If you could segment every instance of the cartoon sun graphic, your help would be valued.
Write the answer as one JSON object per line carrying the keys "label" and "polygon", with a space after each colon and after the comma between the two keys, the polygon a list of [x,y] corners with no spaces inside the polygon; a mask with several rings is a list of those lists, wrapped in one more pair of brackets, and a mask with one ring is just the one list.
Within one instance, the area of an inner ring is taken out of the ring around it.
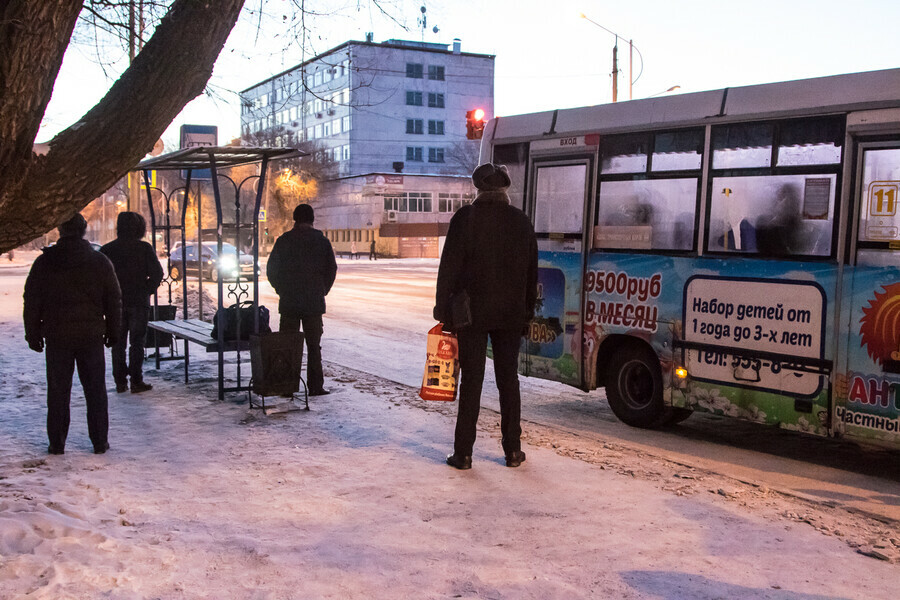
{"label": "cartoon sun graphic", "polygon": [[875,297],[869,301],[869,307],[863,307],[864,316],[860,319],[860,335],[870,357],[883,367],[890,361],[900,361],[900,282],[884,286],[884,293],[875,292]]}

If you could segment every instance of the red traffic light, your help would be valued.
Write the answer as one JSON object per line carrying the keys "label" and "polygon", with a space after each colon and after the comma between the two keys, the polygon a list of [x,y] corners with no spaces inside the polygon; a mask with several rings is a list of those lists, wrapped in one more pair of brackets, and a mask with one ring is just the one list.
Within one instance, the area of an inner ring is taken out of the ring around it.
{"label": "red traffic light", "polygon": [[467,139],[481,139],[482,137],[485,123],[485,111],[479,108],[477,109],[470,110],[466,112],[467,135],[466,134]]}

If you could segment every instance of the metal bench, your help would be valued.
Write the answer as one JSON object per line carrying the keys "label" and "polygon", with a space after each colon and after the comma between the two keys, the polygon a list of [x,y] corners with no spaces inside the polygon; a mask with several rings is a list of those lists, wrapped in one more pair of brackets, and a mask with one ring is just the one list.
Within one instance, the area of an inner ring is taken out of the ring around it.
{"label": "metal bench", "polygon": [[[226,391],[248,391],[248,398],[251,407],[256,407],[249,395],[251,388],[262,396],[262,403],[258,407],[263,409],[267,414],[272,410],[282,412],[283,408],[266,406],[265,397],[266,392],[253,387],[240,387],[228,388],[224,387],[223,363],[218,340],[212,337],[213,324],[199,319],[151,321],[147,325],[152,329],[169,334],[176,338],[185,340],[183,356],[172,356],[167,359],[184,359],[185,384],[189,382],[189,351],[187,342],[192,342],[201,346],[209,353],[219,353],[218,385],[219,389],[218,396],[221,401]],[[308,393],[306,384],[299,372],[302,359],[303,333],[294,333],[295,339],[292,344],[299,352],[296,377],[303,386],[303,394],[305,405],[305,410],[309,410]],[[225,342],[221,347],[223,352],[234,351],[251,352],[252,341],[247,340]],[[167,358],[161,358],[157,349],[156,360],[156,368],[159,369],[160,361]],[[260,365],[259,369],[261,373],[265,370]],[[268,379],[272,379],[273,375],[269,374]],[[285,364],[292,364],[289,359]]]}
{"label": "metal bench", "polygon": [[[177,338],[200,345],[204,348],[207,353],[219,353],[219,400],[223,399],[225,391],[237,391],[224,387],[224,381],[219,341],[212,337],[213,324],[199,319],[150,321],[148,328],[167,333]],[[222,352],[236,351],[249,352],[250,348],[250,341],[243,340],[225,342],[221,347]],[[185,384],[189,382],[189,371],[190,359],[188,343],[185,343],[183,356],[173,356],[172,359],[184,359]],[[157,351],[156,362],[157,370],[161,359]]]}

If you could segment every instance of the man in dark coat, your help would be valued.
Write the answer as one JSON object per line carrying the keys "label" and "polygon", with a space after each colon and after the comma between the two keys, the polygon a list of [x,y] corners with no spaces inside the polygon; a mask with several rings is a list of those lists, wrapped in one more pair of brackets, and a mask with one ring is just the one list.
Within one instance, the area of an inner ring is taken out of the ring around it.
{"label": "man in dark coat", "polygon": [[337,267],[331,242],[318,230],[313,228],[314,216],[313,208],[307,204],[300,204],[293,211],[294,227],[276,240],[267,262],[267,278],[279,297],[280,331],[299,331],[302,324],[307,351],[307,380],[310,396],[324,395],[330,393],[325,389],[321,353],[321,337],[323,333],[322,315],[326,312],[325,298],[334,283]]}
{"label": "man in dark coat", "polygon": [[83,237],[87,223],[79,213],[59,226],[59,241],[35,260],[25,283],[23,312],[26,342],[33,351],[42,352],[46,343],[47,403],[47,428],[50,454],[63,454],[70,421],[69,409],[73,372],[76,365],[86,401],[89,436],[96,454],[103,454],[108,448],[108,399],[106,390],[104,342],[109,348],[116,342],[121,320],[121,296],[113,265],[104,255],[93,250]]}
{"label": "man in dark coat", "polygon": [[[511,182],[505,166],[484,163],[473,172],[473,182],[479,193],[472,204],[461,207],[451,219],[439,266],[434,317],[457,332],[461,375],[458,414],[455,433],[454,453],[447,457],[447,464],[459,469],[470,469],[484,375],[488,337],[492,344],[495,374],[500,398],[502,445],[508,467],[516,467],[526,459],[520,443],[520,395],[517,370],[519,349],[523,332],[534,314],[537,292],[537,243],[531,220],[520,210],[510,205],[506,190]],[[470,299],[471,325],[457,329],[452,322],[452,298],[464,290]]]}
{"label": "man in dark coat", "polygon": [[[156,291],[164,276],[162,268],[151,245],[142,239],[146,233],[146,222],[141,214],[128,211],[119,214],[117,220],[117,239],[103,246],[100,251],[109,258],[114,266],[122,294],[123,316],[117,342],[112,348],[112,370],[117,392],[122,393],[129,389],[128,377],[130,376],[130,389],[133,394],[151,390],[153,386],[143,381],[142,367],[144,356],[144,341],[146,336],[150,307],[149,297]],[[129,344],[128,358],[126,363],[126,348]]]}

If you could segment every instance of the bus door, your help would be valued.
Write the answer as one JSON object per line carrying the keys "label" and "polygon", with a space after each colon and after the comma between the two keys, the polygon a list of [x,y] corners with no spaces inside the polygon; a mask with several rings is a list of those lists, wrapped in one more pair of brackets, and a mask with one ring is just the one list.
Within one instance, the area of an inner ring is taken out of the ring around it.
{"label": "bus door", "polygon": [[533,221],[538,242],[539,259],[538,298],[535,317],[531,324],[520,360],[520,368],[524,374],[562,382],[583,388],[582,359],[582,324],[583,320],[582,283],[584,268],[585,217],[592,188],[594,159],[592,155],[533,159],[529,173],[530,195],[527,210]]}
{"label": "bus door", "polygon": [[847,435],[860,439],[900,445],[900,209],[900,134],[895,140],[861,143],[857,144],[856,185],[856,221],[851,249],[849,290],[845,287],[844,313],[849,313],[841,323],[849,323],[845,353],[846,370],[837,374],[835,389],[835,426]]}

